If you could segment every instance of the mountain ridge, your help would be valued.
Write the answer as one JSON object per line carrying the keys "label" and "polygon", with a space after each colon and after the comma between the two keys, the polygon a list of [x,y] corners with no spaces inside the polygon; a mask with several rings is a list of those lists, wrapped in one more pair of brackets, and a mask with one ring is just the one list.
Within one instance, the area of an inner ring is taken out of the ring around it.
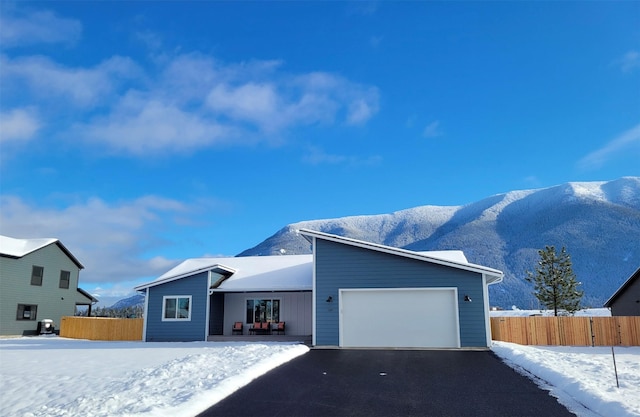
{"label": "mountain ridge", "polygon": [[609,297],[640,265],[640,177],[629,176],[610,181],[570,182],[546,188],[512,191],[494,195],[462,206],[443,206],[425,205],[384,214],[352,216],[339,218],[302,221],[287,225],[259,244],[242,252],[237,256],[276,255],[283,250],[288,254],[310,253],[309,243],[296,233],[297,229],[305,228],[371,242],[418,251],[433,250],[462,250],[470,262],[502,270],[506,274],[503,283],[490,286],[490,304],[506,308],[516,305],[522,308],[539,308],[530,286],[524,279],[527,270],[533,270],[538,259],[538,250],[547,245],[565,246],[572,259],[574,270],[586,293],[582,303],[587,307],[600,307]]}

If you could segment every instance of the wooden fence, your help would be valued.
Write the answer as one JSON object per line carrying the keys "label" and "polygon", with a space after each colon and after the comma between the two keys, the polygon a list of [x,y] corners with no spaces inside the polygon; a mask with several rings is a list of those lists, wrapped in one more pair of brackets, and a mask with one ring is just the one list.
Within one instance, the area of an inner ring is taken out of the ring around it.
{"label": "wooden fence", "polygon": [[491,324],[492,340],[510,342],[526,345],[552,345],[575,346],[640,346],[640,317],[632,317],[621,316],[617,317],[491,317]]}
{"label": "wooden fence", "polygon": [[95,340],[112,341],[142,341],[143,322],[143,318],[135,318],[131,319],[121,318],[76,317],[66,316],[61,318],[60,332],[60,336],[69,338]]}

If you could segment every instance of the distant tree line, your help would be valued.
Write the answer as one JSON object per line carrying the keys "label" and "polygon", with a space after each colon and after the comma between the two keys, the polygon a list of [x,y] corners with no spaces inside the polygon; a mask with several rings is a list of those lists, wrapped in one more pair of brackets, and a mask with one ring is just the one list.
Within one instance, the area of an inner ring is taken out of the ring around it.
{"label": "distant tree line", "polygon": [[[143,318],[143,305],[134,305],[136,306],[131,306],[119,308],[103,307],[97,307],[92,309],[91,313],[91,317],[98,317],[121,318]],[[77,316],[86,317],[88,310],[78,310],[75,315]]]}

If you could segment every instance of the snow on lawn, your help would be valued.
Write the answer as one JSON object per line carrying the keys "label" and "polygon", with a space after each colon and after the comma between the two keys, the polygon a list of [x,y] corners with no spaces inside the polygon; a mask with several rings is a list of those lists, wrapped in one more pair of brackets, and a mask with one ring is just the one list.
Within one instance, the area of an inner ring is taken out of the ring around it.
{"label": "snow on lawn", "polygon": [[[308,351],[305,345],[280,343],[224,343],[202,342],[180,343],[101,342],[42,336],[0,340],[0,416],[52,416],[81,417],[88,416],[194,416],[264,373]],[[615,352],[620,384],[617,389],[610,347],[558,347],[524,346],[503,342],[494,342],[492,350],[508,364],[534,380],[580,417],[611,416],[640,416],[640,347],[616,347]]]}
{"label": "snow on lawn", "polygon": [[613,351],[618,372],[619,388],[617,386],[611,347],[524,346],[512,343],[494,341],[492,351],[516,370],[533,379],[543,388],[548,389],[552,395],[558,398],[559,402],[580,417],[623,417],[640,416],[640,347],[615,347]]}
{"label": "snow on lawn", "polygon": [[42,416],[168,416],[194,416],[266,372],[308,351],[305,345],[281,343],[221,343],[201,342],[179,343],[101,342],[42,336],[0,340],[0,415],[29,417]]}

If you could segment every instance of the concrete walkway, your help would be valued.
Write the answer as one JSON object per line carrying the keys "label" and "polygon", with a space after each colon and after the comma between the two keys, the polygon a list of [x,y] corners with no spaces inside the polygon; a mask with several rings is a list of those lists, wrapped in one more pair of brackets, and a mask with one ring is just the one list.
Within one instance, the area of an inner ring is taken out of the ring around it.
{"label": "concrete walkway", "polygon": [[326,350],[314,349],[307,353],[257,379],[203,413],[201,417],[210,416],[386,416],[519,417],[523,416],[548,417],[567,417],[574,416],[545,391],[540,389],[530,380],[505,365],[491,351],[383,350]]}

